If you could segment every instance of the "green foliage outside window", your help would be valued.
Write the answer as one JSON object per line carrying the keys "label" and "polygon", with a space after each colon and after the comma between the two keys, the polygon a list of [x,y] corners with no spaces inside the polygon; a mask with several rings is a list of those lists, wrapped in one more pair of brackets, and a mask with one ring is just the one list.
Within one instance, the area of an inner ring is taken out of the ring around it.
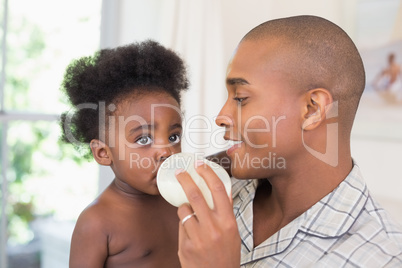
{"label": "green foliage outside window", "polygon": [[[9,2],[6,79],[4,94],[5,113],[41,113],[58,115],[67,108],[59,89],[64,70],[70,60],[79,56],[93,53],[98,48],[100,15],[100,1],[88,1],[84,4],[79,0],[63,1],[40,0],[36,1],[14,0]],[[8,240],[10,244],[27,243],[34,237],[29,225],[32,221],[39,218],[53,216],[61,219],[74,220],[77,214],[96,194],[97,166],[78,154],[73,147],[59,142],[60,130],[57,120],[49,121],[30,121],[21,120],[8,122],[7,141],[8,146],[7,155],[0,157],[7,157],[8,164],[6,176],[8,181],[7,211],[8,221]],[[56,21],[52,20],[60,14],[68,12],[69,8],[92,4],[93,8],[87,8],[87,15],[82,10]],[[0,124],[0,136],[4,135],[4,125]],[[3,1],[0,10],[2,16]],[[88,40],[81,37],[87,35]],[[47,23],[46,16],[50,16]],[[80,41],[80,46],[75,45]]]}

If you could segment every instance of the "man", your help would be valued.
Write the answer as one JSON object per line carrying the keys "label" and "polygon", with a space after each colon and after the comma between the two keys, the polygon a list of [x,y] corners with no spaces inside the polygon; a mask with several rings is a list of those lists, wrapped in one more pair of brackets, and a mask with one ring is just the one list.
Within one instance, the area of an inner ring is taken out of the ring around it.
{"label": "man", "polygon": [[196,168],[199,174],[204,177],[213,195],[215,208],[210,211],[200,192],[186,172],[178,172],[176,176],[187,194],[190,203],[179,207],[178,214],[182,222],[179,232],[179,256],[183,267],[304,267],[315,265],[327,267],[358,266],[368,267],[402,266],[402,231],[389,219],[387,214],[371,197],[358,167],[352,158],[350,148],[350,135],[355,115],[365,84],[365,75],[362,60],[353,42],[343,30],[325,19],[313,16],[297,16],[265,22],[253,29],[241,40],[227,70],[228,99],[215,122],[226,129],[225,138],[236,142],[227,152],[232,162],[231,173],[237,180],[233,181],[233,215],[231,202],[226,197],[224,187],[209,168],[203,164]]}

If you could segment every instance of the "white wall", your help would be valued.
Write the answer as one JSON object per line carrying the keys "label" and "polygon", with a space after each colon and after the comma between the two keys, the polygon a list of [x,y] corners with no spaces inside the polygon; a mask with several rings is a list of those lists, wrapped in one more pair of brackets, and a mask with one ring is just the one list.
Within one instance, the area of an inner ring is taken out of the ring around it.
{"label": "white wall", "polygon": [[[108,22],[119,28],[109,29],[104,25],[104,36],[110,36],[114,41],[103,40],[104,44],[122,45],[137,40],[152,38],[177,51],[185,58],[189,66],[192,87],[184,98],[184,109],[187,116],[204,115],[211,120],[218,112],[225,100],[224,76],[227,63],[241,37],[252,28],[267,20],[292,15],[309,14],[322,16],[338,24],[350,35],[357,45],[367,53],[386,44],[400,35],[402,25],[396,23],[401,17],[401,0],[285,0],[281,1],[269,0],[208,0],[204,1],[172,0],[122,0],[118,1],[104,0],[104,2],[115,5],[110,9]],[[391,139],[386,135],[377,135],[365,132],[368,124],[382,123],[382,107],[377,114],[377,121],[373,121],[370,114],[364,113],[371,109],[364,101],[353,132],[352,144],[353,156],[362,169],[372,191],[402,224],[402,212],[397,209],[402,206],[401,184],[402,178],[402,136],[398,129]],[[193,137],[199,144],[209,140],[213,132],[217,129],[212,122],[211,130],[207,133]],[[393,110],[397,121],[402,115],[402,111],[397,107]],[[208,153],[215,152],[216,148],[202,148],[196,150]],[[377,70],[377,66],[372,66],[367,71],[372,76]],[[381,126],[371,125],[369,132],[376,129],[381,132]],[[195,150],[185,144],[182,150]],[[195,122],[196,127],[202,127],[202,122]]]}

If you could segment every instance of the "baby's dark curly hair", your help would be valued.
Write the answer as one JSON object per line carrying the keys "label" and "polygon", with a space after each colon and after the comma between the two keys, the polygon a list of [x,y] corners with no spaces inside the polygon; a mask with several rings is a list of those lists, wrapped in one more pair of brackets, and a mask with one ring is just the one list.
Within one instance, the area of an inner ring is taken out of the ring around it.
{"label": "baby's dark curly hair", "polygon": [[100,135],[99,130],[100,118],[98,110],[107,107],[110,103],[115,105],[127,95],[133,93],[143,94],[153,92],[165,92],[172,96],[180,105],[180,93],[188,88],[189,84],[186,72],[186,67],[182,59],[173,51],[164,47],[155,41],[149,40],[140,43],[136,43],[111,49],[102,49],[93,56],[84,57],[72,61],[66,70],[61,88],[66,94],[73,107],[72,111],[62,113],[60,124],[62,131],[61,140],[76,145],[79,150],[83,149],[86,156],[90,155],[88,143],[93,139],[99,139]]}

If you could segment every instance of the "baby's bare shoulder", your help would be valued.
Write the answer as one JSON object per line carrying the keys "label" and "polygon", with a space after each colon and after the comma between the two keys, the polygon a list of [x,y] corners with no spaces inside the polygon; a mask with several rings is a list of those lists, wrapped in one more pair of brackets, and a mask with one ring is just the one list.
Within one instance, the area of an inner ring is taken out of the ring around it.
{"label": "baby's bare shoulder", "polygon": [[106,231],[108,223],[111,221],[107,219],[113,219],[113,214],[117,212],[113,209],[110,205],[108,201],[109,195],[106,191],[100,195],[85,208],[80,214],[77,220],[76,228],[91,228],[92,232]]}

